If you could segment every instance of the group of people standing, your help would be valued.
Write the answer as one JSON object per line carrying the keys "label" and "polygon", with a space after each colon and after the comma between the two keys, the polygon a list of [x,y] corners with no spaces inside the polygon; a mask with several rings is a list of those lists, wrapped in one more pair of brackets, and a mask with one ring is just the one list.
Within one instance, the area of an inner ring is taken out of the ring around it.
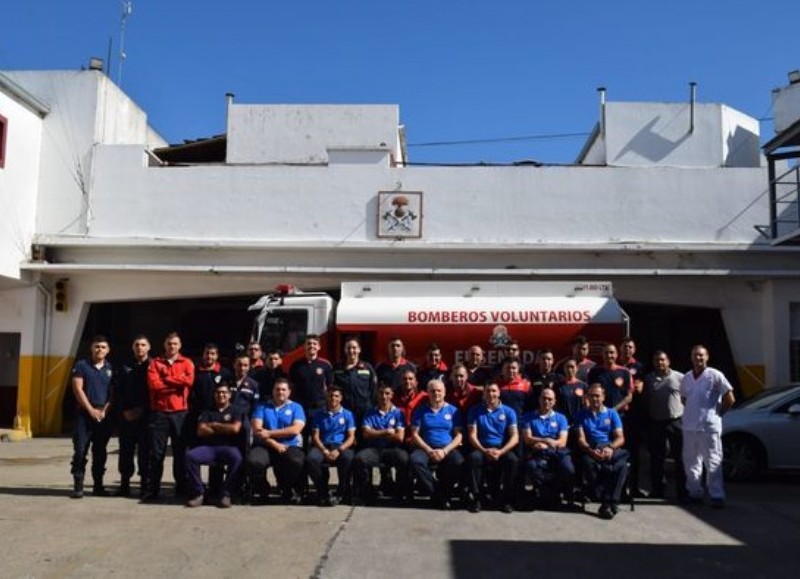
{"label": "group of people standing", "polygon": [[[167,446],[171,441],[176,494],[192,508],[209,501],[227,508],[238,495],[254,503],[266,502],[272,492],[266,474],[272,466],[281,499],[291,505],[312,499],[307,480],[312,480],[316,503],[327,506],[343,501],[370,505],[380,493],[404,503],[417,494],[429,495],[438,507],[450,510],[457,501],[476,513],[488,504],[505,513],[531,498],[540,504],[570,505],[577,487],[600,504],[599,517],[613,519],[627,479],[629,492],[639,495],[639,454],[646,439],[650,454],[650,497],[665,497],[665,462],[668,451],[676,461],[676,497],[690,504],[703,500],[703,469],[707,474],[706,487],[713,506],[725,504],[721,475],[721,416],[734,402],[732,388],[722,373],[708,366],[708,350],[700,345],[692,349],[692,370],[684,376],[671,368],[668,355],[660,350],[653,355],[653,372],[647,373],[637,358],[634,340],[603,345],[601,362],[589,359],[589,342],[578,336],[571,357],[557,364],[552,350],[540,349],[532,366],[522,364],[518,343],[506,342],[498,365],[485,365],[481,346],[469,347],[465,362],[447,366],[436,343],[428,347],[425,362],[419,366],[406,359],[402,339],[389,340],[386,360],[375,367],[363,359],[358,339],[345,340],[342,362],[335,366],[320,356],[320,336],[306,336],[303,356],[284,371],[281,351],[263,352],[257,341],[235,356],[232,371],[220,365],[217,345],[207,344],[197,365],[182,355],[180,337],[174,332],[165,337],[163,354],[151,358],[148,338],[138,335],[132,343],[133,360],[115,370],[108,362],[109,342],[102,335],[91,340],[90,357],[75,364],[71,382],[78,406],[72,466],[74,498],[82,498],[89,445],[92,449],[93,495],[108,495],[104,482],[107,444],[116,426],[119,437],[119,495],[129,496],[136,463],[140,474],[141,501],[159,501]],[[338,489],[329,490],[329,469],[337,468]],[[201,465],[210,465],[207,485],[201,477]],[[380,471],[380,485],[373,485],[374,469]]]}

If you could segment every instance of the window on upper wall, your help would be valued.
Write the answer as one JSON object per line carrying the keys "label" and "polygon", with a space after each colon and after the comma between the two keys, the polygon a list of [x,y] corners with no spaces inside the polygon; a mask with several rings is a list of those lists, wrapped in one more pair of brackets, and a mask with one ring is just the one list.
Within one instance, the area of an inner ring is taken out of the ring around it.
{"label": "window on upper wall", "polygon": [[790,365],[790,381],[796,383],[800,383],[800,303],[790,303],[790,339],[789,343]]}
{"label": "window on upper wall", "polygon": [[8,124],[7,118],[0,114],[0,168],[4,168],[5,163],[6,149],[7,123]]}

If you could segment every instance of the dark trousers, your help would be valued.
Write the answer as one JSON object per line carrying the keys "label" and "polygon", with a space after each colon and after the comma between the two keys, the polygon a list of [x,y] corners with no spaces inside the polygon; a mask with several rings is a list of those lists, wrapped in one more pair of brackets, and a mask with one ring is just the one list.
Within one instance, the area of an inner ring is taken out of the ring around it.
{"label": "dark trousers", "polygon": [[171,445],[173,460],[173,474],[177,494],[185,490],[186,480],[185,461],[186,445],[184,428],[187,412],[185,411],[171,413],[159,412],[151,412],[149,417],[148,428],[150,451],[150,457],[149,461],[150,473],[148,480],[151,493],[156,495],[160,493],[161,480],[163,475],[163,468],[168,441]]}
{"label": "dark trousers", "polygon": [[[323,454],[318,448],[314,447],[309,450],[305,458],[305,463],[308,475],[314,485],[318,497],[327,497],[329,492],[329,477],[330,465],[326,460]],[[340,453],[338,457],[333,464],[337,468],[338,482],[338,495],[341,497],[349,497],[351,494],[351,476],[354,453],[352,449],[346,449]]]}
{"label": "dark trousers", "polygon": [[592,495],[603,504],[617,505],[627,478],[629,454],[626,449],[616,449],[609,461],[598,461],[586,454],[582,455],[583,472],[590,495]]}
{"label": "dark trousers", "polygon": [[119,422],[119,445],[118,470],[123,480],[130,480],[135,473],[137,465],[143,488],[148,475],[148,460],[149,456],[148,443],[148,426],[147,419],[143,417],[129,422],[122,417]]}
{"label": "dark trousers", "polygon": [[273,467],[279,488],[284,496],[288,496],[293,491],[302,495],[303,487],[304,460],[305,455],[302,449],[298,447],[290,447],[283,453],[261,446],[254,446],[249,451],[246,458],[247,472],[254,492],[262,495],[266,495],[266,472],[269,467]]}
{"label": "dark trousers", "polygon": [[639,488],[640,459],[640,455],[644,443],[647,425],[644,418],[639,414],[629,412],[622,417],[625,443],[624,447],[629,453],[629,487],[633,492]]}
{"label": "dark trousers", "polygon": [[496,461],[488,458],[479,450],[474,449],[469,453],[467,462],[468,466],[466,474],[467,489],[474,497],[478,497],[485,477],[489,490],[493,497],[500,498],[505,502],[509,503],[513,501],[515,493],[519,460],[517,453],[513,450],[507,452]]}
{"label": "dark trousers", "polygon": [[453,488],[461,481],[465,461],[460,451],[455,449],[448,453],[442,461],[436,464],[437,475],[435,479],[429,458],[426,452],[421,449],[416,449],[411,453],[409,461],[412,474],[424,492],[430,496],[448,498],[452,495]]}
{"label": "dark trousers", "polygon": [[240,450],[236,446],[196,446],[186,452],[186,467],[189,487],[190,497],[203,496],[205,489],[201,474],[201,465],[224,466],[226,472],[222,488],[222,495],[230,497],[237,488],[239,477],[239,473],[243,460]]}
{"label": "dark trousers", "polygon": [[71,473],[77,477],[84,477],[90,444],[92,453],[92,465],[91,470],[93,478],[99,482],[104,475],[107,456],[107,447],[111,434],[110,420],[107,418],[99,422],[90,417],[84,410],[79,410],[73,435],[73,447],[74,451],[71,466]]}
{"label": "dark trousers", "polygon": [[674,460],[676,475],[675,483],[677,496],[680,498],[686,496],[686,479],[682,457],[683,438],[680,418],[670,420],[658,421],[651,421],[648,433],[648,439],[650,456],[651,492],[660,495],[664,494],[666,483],[664,464],[668,455]]}
{"label": "dark trousers", "polygon": [[534,451],[529,457],[525,466],[525,473],[539,494],[549,491],[556,495],[562,493],[570,493],[574,482],[576,470],[572,460],[570,450],[565,449],[550,449]]}
{"label": "dark trousers", "polygon": [[359,451],[355,457],[353,467],[355,493],[361,498],[364,498],[371,488],[371,481],[372,469],[377,467],[389,469],[394,467],[396,471],[396,478],[395,495],[399,497],[410,496],[411,492],[409,473],[409,455],[404,449],[396,447],[382,448],[369,447]]}

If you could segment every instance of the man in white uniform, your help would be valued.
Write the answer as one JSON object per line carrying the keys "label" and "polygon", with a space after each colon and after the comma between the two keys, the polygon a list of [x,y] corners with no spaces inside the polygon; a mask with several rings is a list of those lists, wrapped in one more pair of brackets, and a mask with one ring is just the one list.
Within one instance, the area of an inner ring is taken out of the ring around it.
{"label": "man in white uniform", "polygon": [[712,506],[716,508],[724,508],[725,496],[723,485],[721,432],[722,428],[721,417],[735,402],[732,386],[721,372],[708,366],[708,350],[700,344],[692,349],[692,371],[685,374],[681,382],[680,391],[684,404],[684,413],[682,419],[683,441],[683,460],[686,476],[687,502],[696,504],[701,503],[703,498],[702,475],[704,465],[706,470],[706,485]]}

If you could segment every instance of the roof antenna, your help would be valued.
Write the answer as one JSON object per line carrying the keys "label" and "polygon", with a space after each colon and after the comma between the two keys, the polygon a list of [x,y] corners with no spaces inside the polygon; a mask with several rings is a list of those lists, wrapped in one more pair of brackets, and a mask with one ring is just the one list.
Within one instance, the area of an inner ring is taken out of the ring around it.
{"label": "roof antenna", "polygon": [[125,37],[126,23],[128,18],[132,13],[133,9],[131,0],[121,0],[122,10],[120,25],[119,57],[118,68],[118,74],[117,85],[122,88],[123,68],[124,62],[127,57],[125,50]]}

